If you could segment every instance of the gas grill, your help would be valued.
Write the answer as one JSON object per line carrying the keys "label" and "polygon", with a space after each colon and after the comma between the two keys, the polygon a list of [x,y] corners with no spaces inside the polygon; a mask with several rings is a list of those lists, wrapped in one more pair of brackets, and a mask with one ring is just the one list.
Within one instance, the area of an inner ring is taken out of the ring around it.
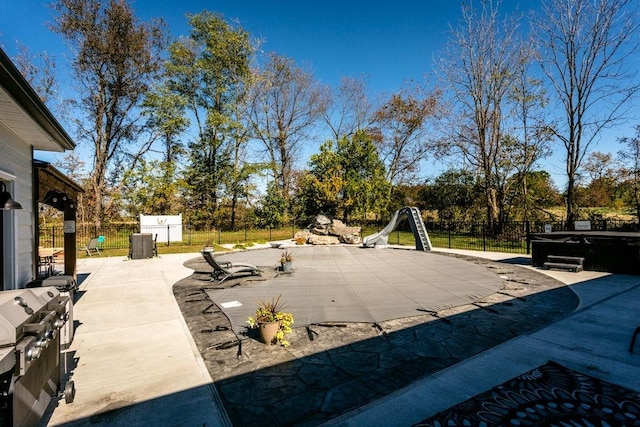
{"label": "gas grill", "polygon": [[40,420],[53,396],[58,393],[60,385],[60,330],[69,320],[68,305],[70,297],[62,295],[56,287],[42,287],[0,292],[0,426],[36,426]]}

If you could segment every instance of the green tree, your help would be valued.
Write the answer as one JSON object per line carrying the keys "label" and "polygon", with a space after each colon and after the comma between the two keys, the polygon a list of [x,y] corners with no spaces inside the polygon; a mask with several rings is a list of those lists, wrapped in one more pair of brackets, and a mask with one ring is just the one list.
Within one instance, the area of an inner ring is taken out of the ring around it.
{"label": "green tree", "polygon": [[390,203],[388,209],[390,213],[407,206],[414,206],[420,209],[424,218],[428,210],[435,211],[434,207],[425,204],[426,201],[423,197],[427,184],[423,183],[410,185],[400,184],[402,185],[393,186]]}
{"label": "green tree", "polygon": [[189,208],[200,223],[210,227],[218,222],[217,212],[221,199],[228,191],[229,179],[236,170],[234,166],[235,147],[238,132],[243,126],[235,113],[236,106],[244,92],[249,74],[249,63],[254,50],[249,34],[241,28],[227,23],[221,15],[204,11],[188,17],[191,28],[190,36],[171,43],[169,50],[169,59],[165,65],[166,85],[171,92],[181,98],[187,112],[193,119],[197,133],[194,139],[188,143],[188,162],[185,172],[185,180],[188,184],[186,197]]}
{"label": "green tree", "polygon": [[[162,184],[154,189],[154,201],[151,205],[145,206],[142,213],[148,214],[161,214],[165,215],[176,214],[181,205],[178,177],[179,162],[185,150],[179,136],[189,126],[189,120],[184,116],[183,111],[185,106],[184,99],[169,91],[165,85],[161,85],[154,90],[148,93],[144,102],[145,114],[149,116],[149,124],[152,130],[157,133],[157,138],[163,142],[162,159],[151,162],[153,167],[150,179],[158,179]],[[151,185],[158,184],[154,181]]]}
{"label": "green tree", "polygon": [[582,185],[577,188],[577,202],[579,206],[590,207],[614,207],[616,203],[616,197],[618,186],[618,179],[620,175],[617,171],[619,168],[614,164],[613,157],[610,153],[604,153],[595,151],[589,154],[583,164],[582,170],[587,173],[578,175]]}
{"label": "green tree", "polygon": [[283,225],[285,221],[285,214],[287,203],[286,199],[282,195],[282,193],[275,182],[273,181],[268,183],[265,196],[262,199],[260,204],[256,209],[256,225],[260,227],[278,227]]}
{"label": "green tree", "polygon": [[173,164],[168,164],[162,160],[155,159],[150,161],[142,160],[138,163],[135,169],[127,173],[124,186],[122,191],[113,196],[117,198],[118,203],[129,216],[129,219],[137,219],[140,214],[168,215],[175,214],[181,211],[181,200],[182,182],[176,179],[166,180],[167,174],[173,176],[176,172],[165,170]]}
{"label": "green tree", "polygon": [[308,216],[312,216],[318,213],[323,213],[334,217],[339,216],[346,222],[355,216],[362,220],[366,219],[366,215],[373,212],[378,213],[388,206],[389,183],[386,178],[385,169],[370,135],[364,131],[358,131],[354,134],[340,139],[337,144],[330,140],[321,145],[320,153],[310,156],[310,169],[303,181],[302,193]]}
{"label": "green tree", "polygon": [[[149,117],[149,124],[152,130],[157,133],[157,138],[161,140],[164,145],[162,153],[163,157],[163,162],[167,164],[173,164],[177,163],[184,152],[184,147],[179,138],[183,131],[189,126],[190,122],[188,118],[184,115],[184,110],[186,106],[186,100],[182,97],[173,92],[165,85],[160,85],[153,90],[147,93],[143,106],[145,109],[144,113]],[[167,179],[172,178],[168,176]]]}
{"label": "green tree", "polygon": [[476,216],[478,204],[482,194],[475,177],[471,172],[463,170],[447,170],[434,179],[433,184],[425,186],[420,197],[422,199],[421,204],[438,211],[439,219],[452,222],[470,220]]}
{"label": "green tree", "polygon": [[161,53],[165,46],[164,27],[162,22],[143,23],[137,20],[130,6],[123,0],[58,0],[52,5],[58,13],[52,30],[61,34],[71,45],[75,55],[72,59],[73,73],[78,84],[77,97],[71,100],[70,105],[78,112],[74,121],[80,142],[89,144],[93,152],[88,192],[93,196],[90,215],[97,226],[101,225],[104,216],[117,211],[111,195],[117,193],[123,184],[122,177],[135,166],[152,146],[154,138],[143,138],[146,125],[141,114],[141,104],[145,95],[161,70]]}
{"label": "green tree", "polygon": [[[530,170],[525,172],[519,172],[510,177],[510,181],[514,184],[509,186],[513,191],[509,198],[510,202],[509,210],[512,219],[517,220],[543,221],[556,220],[555,215],[549,212],[548,208],[555,206],[561,205],[563,201],[562,196],[554,185],[551,179],[551,175],[545,171],[534,171]],[[527,181],[527,191],[523,192],[518,184]],[[524,173],[526,177],[519,176]]]}
{"label": "green tree", "polygon": [[342,190],[345,185],[345,178],[341,168],[340,160],[336,148],[336,144],[331,139],[320,146],[319,153],[312,155],[310,159],[310,170],[303,174],[301,178],[300,189],[296,204],[302,207],[302,213],[308,220],[318,214],[323,214],[330,218],[337,217],[341,206],[341,201],[340,201]]}

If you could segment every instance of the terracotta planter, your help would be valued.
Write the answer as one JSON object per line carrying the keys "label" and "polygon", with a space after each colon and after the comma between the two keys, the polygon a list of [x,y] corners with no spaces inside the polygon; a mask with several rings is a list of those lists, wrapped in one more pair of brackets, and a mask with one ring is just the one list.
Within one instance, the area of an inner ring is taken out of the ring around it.
{"label": "terracotta planter", "polygon": [[269,345],[273,344],[273,340],[277,332],[280,327],[280,322],[276,321],[274,322],[259,322],[258,327],[262,341],[266,344]]}

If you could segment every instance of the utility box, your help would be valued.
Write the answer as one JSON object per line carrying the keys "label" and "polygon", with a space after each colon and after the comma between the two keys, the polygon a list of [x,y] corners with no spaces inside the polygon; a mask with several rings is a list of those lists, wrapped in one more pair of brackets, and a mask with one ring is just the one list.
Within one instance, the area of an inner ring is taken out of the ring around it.
{"label": "utility box", "polygon": [[141,259],[152,258],[154,255],[153,244],[154,246],[153,238],[151,233],[135,233],[130,236],[130,248],[129,259]]}

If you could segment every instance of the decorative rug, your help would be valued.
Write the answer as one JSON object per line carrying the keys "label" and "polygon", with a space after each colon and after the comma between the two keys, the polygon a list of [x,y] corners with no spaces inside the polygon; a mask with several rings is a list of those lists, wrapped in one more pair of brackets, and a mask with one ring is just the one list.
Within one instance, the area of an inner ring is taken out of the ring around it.
{"label": "decorative rug", "polygon": [[572,370],[554,362],[550,361],[543,365],[508,381],[490,390],[441,412],[414,425],[414,427],[433,426],[441,427],[464,426],[609,426],[640,426],[640,393],[635,392]]}

